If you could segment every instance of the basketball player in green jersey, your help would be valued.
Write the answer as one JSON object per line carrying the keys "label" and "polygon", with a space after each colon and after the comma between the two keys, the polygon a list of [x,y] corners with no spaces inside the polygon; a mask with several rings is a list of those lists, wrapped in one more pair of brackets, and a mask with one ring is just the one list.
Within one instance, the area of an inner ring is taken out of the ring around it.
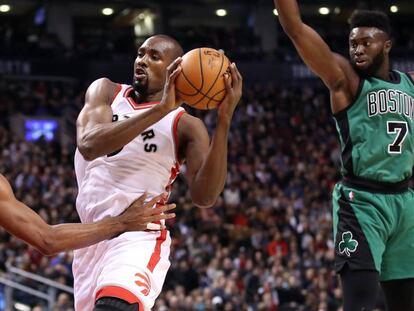
{"label": "basketball player in green jersey", "polygon": [[302,22],[299,9],[296,0],[274,0],[281,24],[307,66],[322,79],[330,91],[331,105],[341,143],[343,180],[336,185],[333,194],[333,204],[335,251],[335,267],[341,278],[344,301],[344,311],[368,311],[374,308],[380,281],[384,290],[389,311],[414,311],[414,192],[408,188],[414,161],[413,113],[414,93],[413,73],[403,73],[390,68],[389,54],[392,45],[388,18],[385,14],[375,11],[355,11],[350,19],[349,48],[349,60],[333,52],[314,30]]}

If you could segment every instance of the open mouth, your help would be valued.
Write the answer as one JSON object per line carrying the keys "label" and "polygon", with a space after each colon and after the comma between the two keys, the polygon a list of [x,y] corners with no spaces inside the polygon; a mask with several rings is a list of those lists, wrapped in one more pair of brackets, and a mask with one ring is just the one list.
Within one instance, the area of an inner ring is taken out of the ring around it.
{"label": "open mouth", "polygon": [[367,61],[366,60],[358,59],[360,60],[355,60],[355,62],[356,66],[361,67],[366,65]]}
{"label": "open mouth", "polygon": [[141,68],[136,68],[134,75],[135,78],[140,80],[147,77],[147,74],[145,70]]}

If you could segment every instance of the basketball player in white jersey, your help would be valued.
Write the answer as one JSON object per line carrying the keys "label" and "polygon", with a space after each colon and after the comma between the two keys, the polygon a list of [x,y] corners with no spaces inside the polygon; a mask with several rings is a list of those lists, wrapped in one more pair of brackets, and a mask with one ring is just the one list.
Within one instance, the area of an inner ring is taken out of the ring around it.
{"label": "basketball player in white jersey", "polygon": [[[77,209],[82,221],[87,223],[120,213],[140,193],[148,191],[150,197],[161,191],[169,191],[182,163],[186,161],[186,178],[193,203],[200,207],[211,207],[223,189],[227,173],[227,141],[231,120],[242,93],[242,78],[234,63],[230,65],[230,76],[225,76],[227,94],[217,111],[217,125],[211,144],[205,125],[198,119],[186,114],[175,94],[175,80],[181,69],[180,64],[183,50],[176,40],[164,35],[156,35],[146,40],[139,48],[134,66],[133,86],[117,84],[105,78],[94,81],[87,90],[84,107],[77,120],[77,138],[78,150],[75,156],[75,166],[80,190],[77,200]],[[171,240],[168,230],[152,230],[152,223],[145,232],[125,233],[114,239],[77,251],[73,263],[75,299],[76,311],[121,310],[150,310],[162,288],[167,271],[170,265],[169,258]]]}
{"label": "basketball player in white jersey", "polygon": [[161,213],[174,208],[175,204],[167,205],[160,209],[153,209],[152,205],[162,199],[162,195],[157,196],[152,200],[146,204],[144,204],[146,193],[138,199],[120,216],[106,218],[94,223],[88,224],[63,224],[51,226],[46,223],[43,219],[30,208],[20,201],[16,199],[9,183],[4,176],[0,173],[0,226],[13,235],[23,240],[37,249],[45,255],[52,255],[64,251],[81,248],[115,236],[126,231],[143,230],[146,228],[148,223],[159,220],[173,218],[175,214],[163,214]]}

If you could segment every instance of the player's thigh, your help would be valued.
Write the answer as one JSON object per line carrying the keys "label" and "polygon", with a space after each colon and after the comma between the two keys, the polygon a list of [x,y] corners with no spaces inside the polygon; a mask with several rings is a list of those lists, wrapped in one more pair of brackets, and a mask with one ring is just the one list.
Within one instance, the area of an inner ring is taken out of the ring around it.
{"label": "player's thigh", "polygon": [[414,278],[414,206],[414,196],[412,190],[405,193],[397,195],[395,195],[390,205],[392,205],[394,210],[394,217],[396,220],[396,225],[386,244],[386,248],[383,257],[381,279],[381,281],[397,280],[402,279]]}
{"label": "player's thigh", "polygon": [[379,212],[380,206],[385,203],[376,195],[363,191],[354,190],[339,184],[334,188],[333,199],[333,218],[335,246],[335,268],[338,273],[346,265],[352,270],[374,270],[381,272],[382,255],[385,249],[385,242],[388,236],[387,227],[381,223],[381,216]]}
{"label": "player's thigh", "polygon": [[138,303],[142,309],[146,311],[152,308],[156,299],[160,293],[170,264],[169,258],[171,239],[168,232],[157,232],[141,234],[136,233],[130,234],[125,234],[111,241],[113,247],[108,250],[98,278],[96,282],[96,290],[94,296],[96,300],[106,297],[115,297],[126,301],[130,303]]}
{"label": "player's thigh", "polygon": [[381,282],[381,285],[385,294],[388,311],[414,311],[414,278],[409,278],[411,279],[406,279],[386,281]]}

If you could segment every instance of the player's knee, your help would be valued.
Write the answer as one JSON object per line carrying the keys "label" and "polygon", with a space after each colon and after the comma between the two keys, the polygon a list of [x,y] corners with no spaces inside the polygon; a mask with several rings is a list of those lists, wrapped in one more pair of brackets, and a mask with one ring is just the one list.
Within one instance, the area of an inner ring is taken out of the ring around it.
{"label": "player's knee", "polygon": [[343,293],[344,307],[344,311],[370,311],[374,309],[379,290],[379,275],[377,271],[371,270],[351,270],[347,265],[340,271]]}
{"label": "player's knee", "polygon": [[382,286],[386,297],[387,305],[389,311],[414,311],[414,279],[412,278],[410,279],[405,279],[382,282]]}
{"label": "player's knee", "polygon": [[143,311],[140,307],[138,303],[135,303],[131,304],[121,299],[113,297],[102,297],[97,300],[95,304],[95,307],[93,311]]}

